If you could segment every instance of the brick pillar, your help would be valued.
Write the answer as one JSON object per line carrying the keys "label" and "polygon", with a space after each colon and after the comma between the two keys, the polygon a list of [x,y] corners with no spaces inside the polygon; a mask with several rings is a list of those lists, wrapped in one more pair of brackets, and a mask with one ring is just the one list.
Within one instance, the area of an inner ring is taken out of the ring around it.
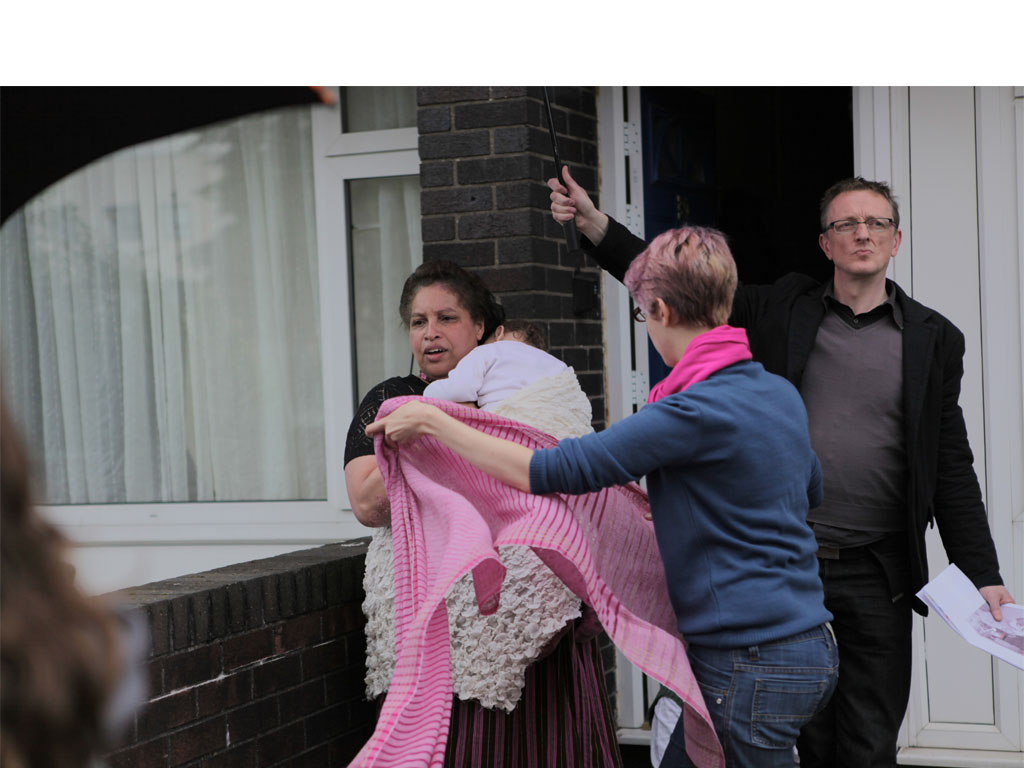
{"label": "brick pillar", "polygon": [[[423,242],[425,259],[448,259],[478,272],[501,299],[509,317],[534,320],[545,328],[553,354],[574,368],[592,403],[595,429],[605,425],[604,359],[600,296],[596,296],[599,270],[587,256],[567,253],[561,228],[550,218],[548,190],[544,181],[555,173],[541,87],[419,87],[417,93]],[[596,200],[597,162],[596,95],[593,87],[549,88],[561,159]],[[580,299],[594,296],[594,307],[582,312]]]}

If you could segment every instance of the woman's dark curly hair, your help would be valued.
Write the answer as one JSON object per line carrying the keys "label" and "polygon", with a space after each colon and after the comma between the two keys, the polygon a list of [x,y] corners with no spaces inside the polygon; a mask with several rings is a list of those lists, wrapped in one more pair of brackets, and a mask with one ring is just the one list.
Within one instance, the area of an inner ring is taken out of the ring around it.
{"label": "woman's dark curly hair", "polygon": [[462,308],[466,310],[474,322],[484,322],[484,330],[481,340],[486,340],[505,319],[504,308],[499,304],[490,290],[480,277],[449,261],[435,260],[423,263],[406,279],[400,299],[399,312],[404,325],[408,327],[410,321],[412,301],[420,289],[430,285],[441,284],[456,295]]}

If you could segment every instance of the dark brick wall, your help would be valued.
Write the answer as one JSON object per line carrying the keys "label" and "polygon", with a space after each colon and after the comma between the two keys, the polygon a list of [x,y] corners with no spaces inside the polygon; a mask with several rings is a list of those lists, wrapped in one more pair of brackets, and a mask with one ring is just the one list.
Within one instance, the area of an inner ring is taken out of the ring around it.
{"label": "dark brick wall", "polygon": [[[425,259],[447,259],[478,272],[501,299],[509,317],[537,320],[548,335],[551,353],[573,367],[592,404],[595,430],[606,426],[603,326],[597,264],[580,252],[569,254],[561,227],[550,217],[548,179],[556,174],[542,87],[421,87],[417,89],[422,225]],[[548,89],[561,159],[597,203],[598,158],[597,141],[596,87],[556,87]],[[602,648],[609,694],[615,704],[615,646],[603,635]],[[593,296],[594,309],[578,314],[573,299],[574,282]]]}
{"label": "dark brick wall", "polygon": [[[116,593],[118,603],[141,610],[152,636],[145,672],[149,682],[148,700],[140,707],[122,744],[105,758],[110,768],[271,768],[339,768],[347,765],[373,732],[377,706],[364,700],[365,646],[362,579],[368,539],[359,539],[148,584]],[[602,634],[602,654],[613,711],[615,699],[615,651],[608,637]]]}
{"label": "dark brick wall", "polygon": [[367,539],[359,539],[150,584],[116,593],[120,602],[142,609],[149,622],[152,645],[147,664],[149,699],[138,712],[124,744],[108,756],[110,768],[245,766],[249,768],[314,766],[324,768],[347,765],[372,732],[376,716],[375,706],[364,700],[365,652],[362,578]]}
{"label": "dark brick wall", "polygon": [[[592,402],[595,429],[605,426],[605,392],[603,338],[597,266],[580,252],[568,253],[561,228],[550,218],[547,180],[555,171],[541,87],[421,87],[417,88],[422,220],[425,259],[448,259],[479,272],[500,298],[510,317],[537,320],[547,332],[552,353],[573,367]],[[596,89],[591,87],[563,87],[549,89],[561,158],[576,179],[597,199],[597,140]],[[574,299],[574,280],[578,291],[594,297],[593,308],[581,313]]]}

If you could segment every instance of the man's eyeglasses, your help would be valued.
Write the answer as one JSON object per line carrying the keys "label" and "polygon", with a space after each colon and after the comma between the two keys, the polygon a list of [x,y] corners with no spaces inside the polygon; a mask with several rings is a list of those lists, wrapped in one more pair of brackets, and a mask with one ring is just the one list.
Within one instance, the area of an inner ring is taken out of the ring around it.
{"label": "man's eyeglasses", "polygon": [[646,323],[646,315],[642,310],[640,306],[636,306],[632,311],[632,316],[634,321],[640,323]]}
{"label": "man's eyeglasses", "polygon": [[894,219],[886,217],[884,218],[876,218],[872,217],[864,220],[852,219],[853,218],[834,221],[828,224],[825,228],[826,231],[830,229],[834,230],[837,234],[848,234],[852,233],[863,223],[869,232],[878,234],[886,232],[895,225]]}

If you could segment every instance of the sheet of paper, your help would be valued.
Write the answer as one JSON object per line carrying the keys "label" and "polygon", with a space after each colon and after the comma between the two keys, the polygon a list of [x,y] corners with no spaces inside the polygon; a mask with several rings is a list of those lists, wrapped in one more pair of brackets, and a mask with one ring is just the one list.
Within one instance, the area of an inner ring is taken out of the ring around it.
{"label": "sheet of paper", "polygon": [[951,564],[918,592],[918,597],[943,618],[949,626],[971,644],[1019,668],[1024,670],[1024,605],[1010,604],[1001,606],[1003,616],[1000,622],[995,620],[977,589],[956,565]]}

